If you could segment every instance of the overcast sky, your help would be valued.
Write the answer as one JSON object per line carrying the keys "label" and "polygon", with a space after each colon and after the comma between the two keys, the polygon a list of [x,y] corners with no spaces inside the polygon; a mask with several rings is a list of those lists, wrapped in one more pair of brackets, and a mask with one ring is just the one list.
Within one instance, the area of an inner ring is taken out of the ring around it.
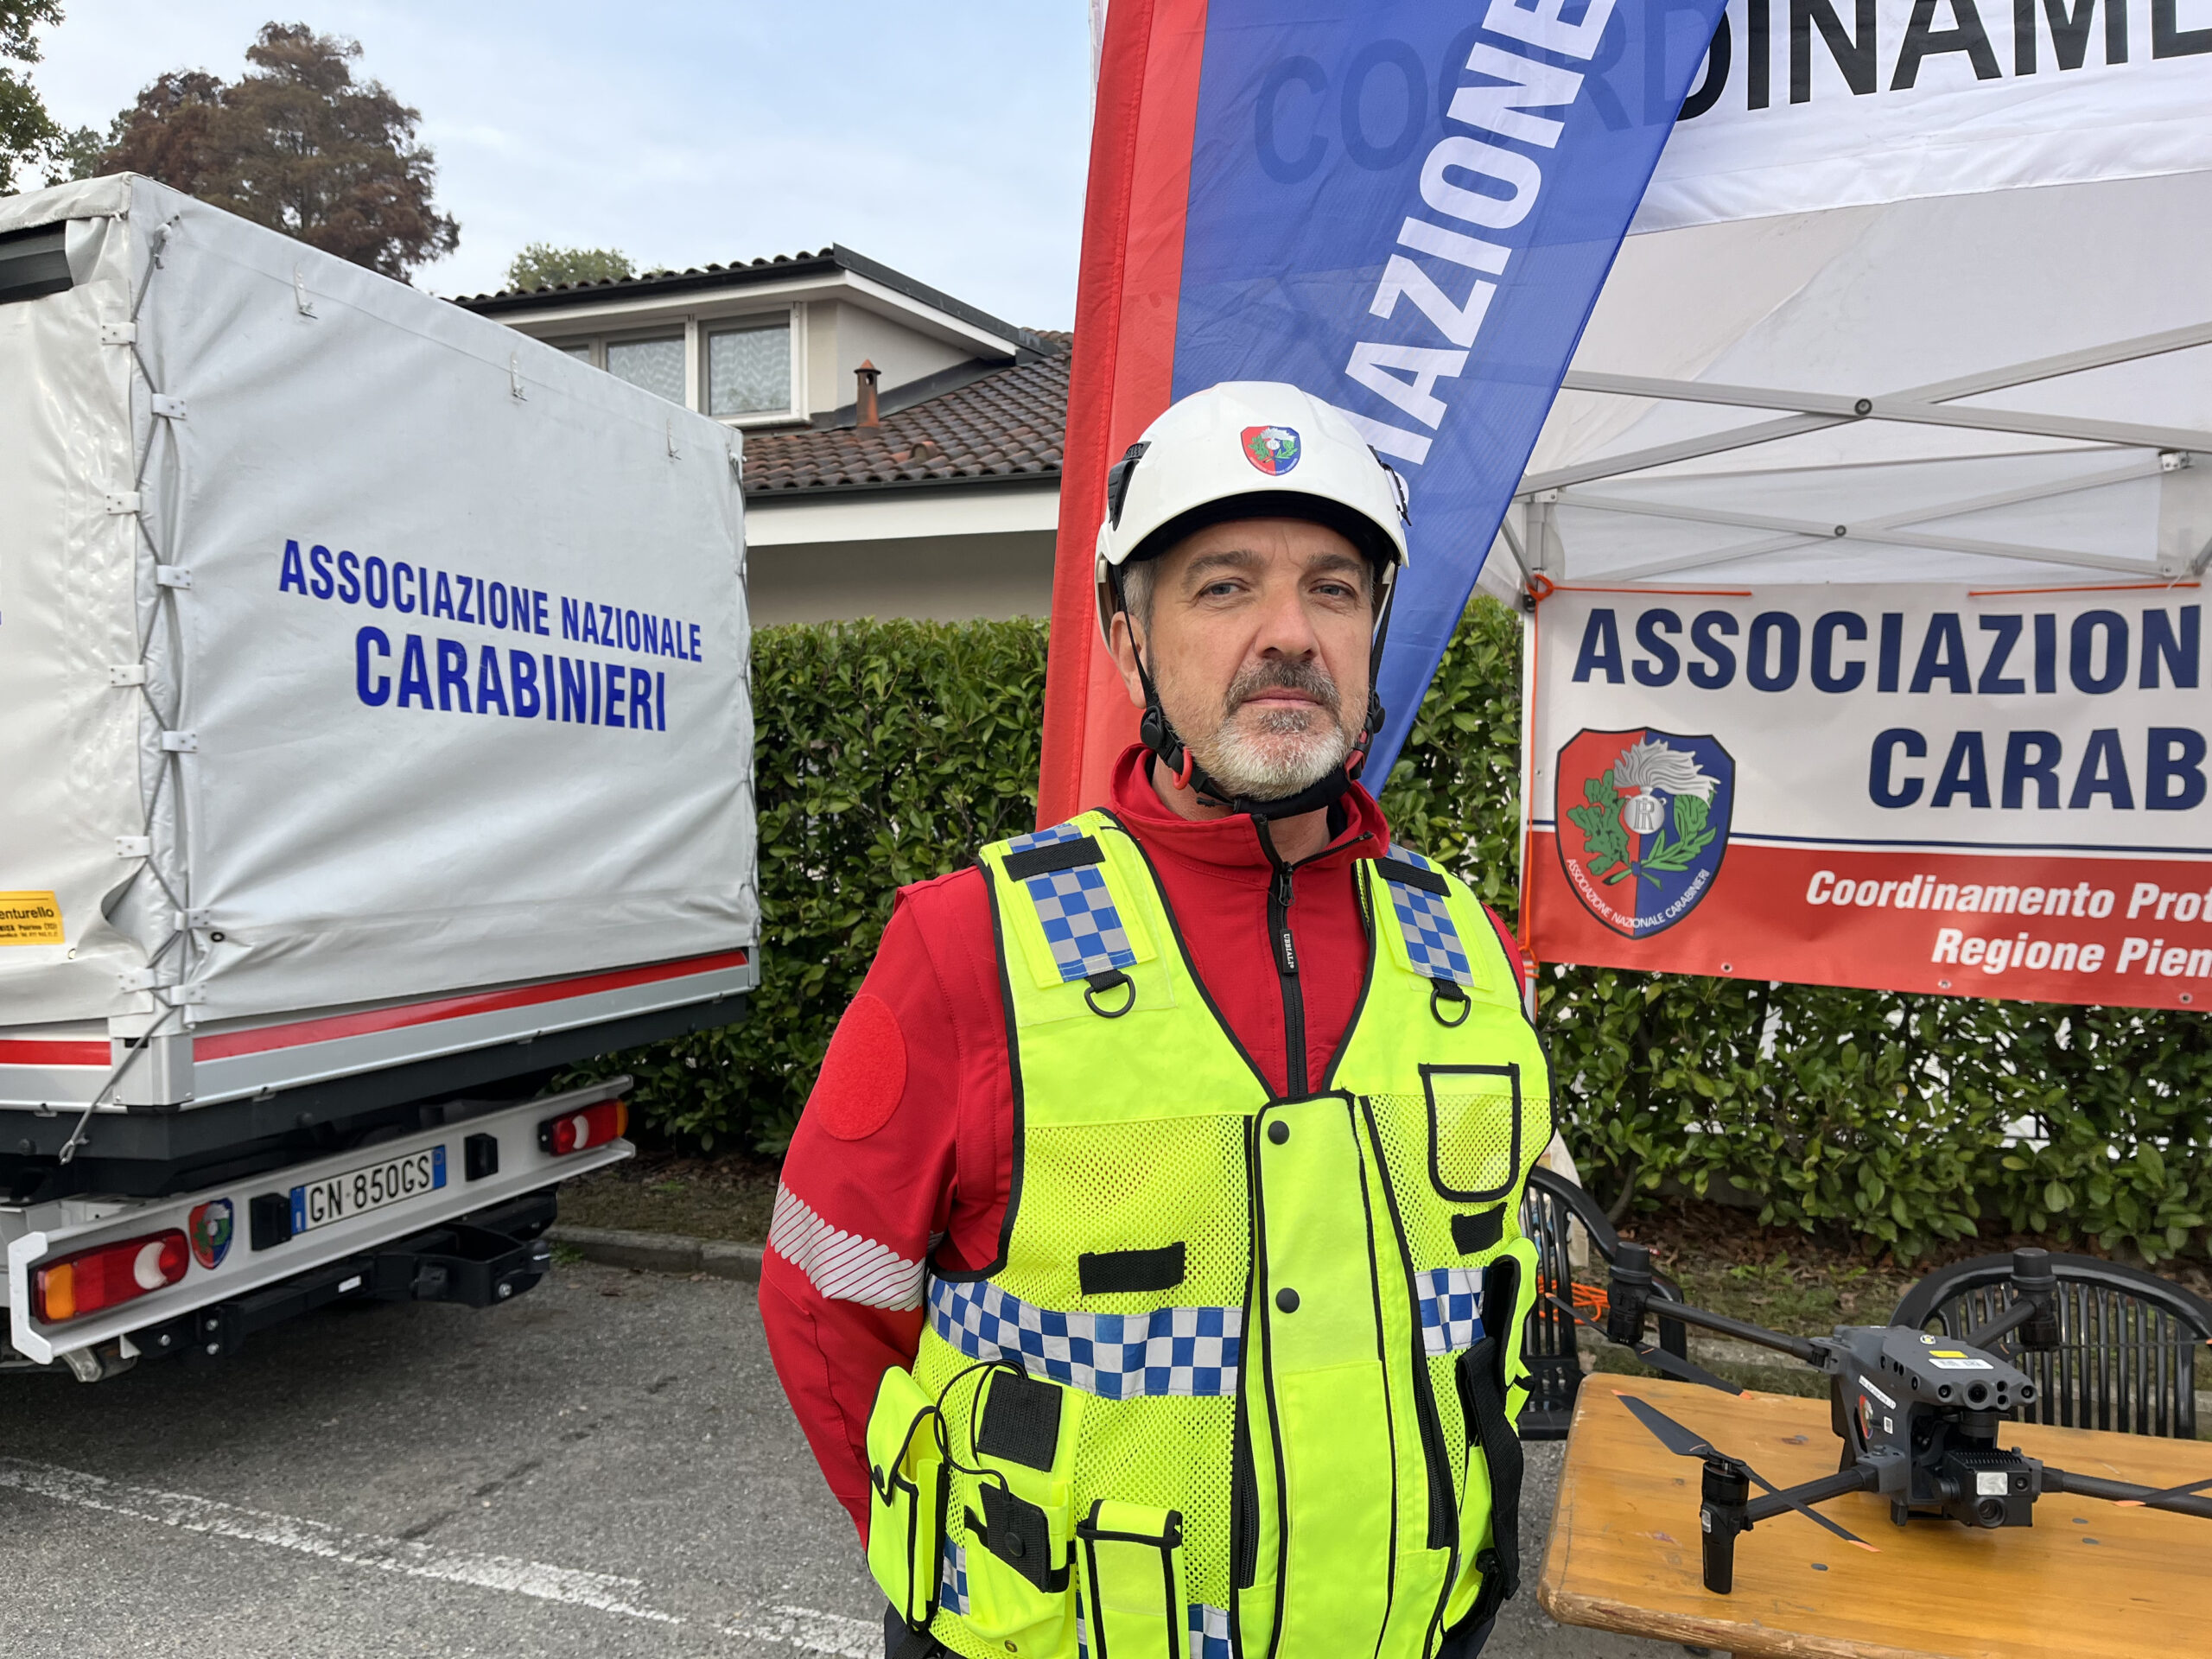
{"label": "overcast sky", "polygon": [[[839,242],[1014,322],[1064,327],[1071,321],[1089,120],[1089,41],[1085,0],[962,0],[953,6],[837,0],[626,0],[620,4],[569,0],[295,0],[280,15],[362,42],[356,75],[377,79],[423,116],[421,136],[436,152],[439,200],[461,224],[460,251],[416,277],[440,294],[496,289],[512,254],[526,241],[618,248],[648,269],[793,252]],[[35,81],[58,121],[102,127],[162,70],[194,67],[232,78],[273,0],[66,0],[65,22],[47,33]]]}

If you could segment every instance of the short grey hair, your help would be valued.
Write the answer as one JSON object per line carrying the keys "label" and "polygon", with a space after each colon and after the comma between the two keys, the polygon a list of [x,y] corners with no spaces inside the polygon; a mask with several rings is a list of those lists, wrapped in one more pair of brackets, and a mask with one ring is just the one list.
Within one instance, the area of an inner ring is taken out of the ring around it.
{"label": "short grey hair", "polygon": [[1156,575],[1156,561],[1148,559],[1123,564],[1117,569],[1123,607],[1137,626],[1148,635]]}

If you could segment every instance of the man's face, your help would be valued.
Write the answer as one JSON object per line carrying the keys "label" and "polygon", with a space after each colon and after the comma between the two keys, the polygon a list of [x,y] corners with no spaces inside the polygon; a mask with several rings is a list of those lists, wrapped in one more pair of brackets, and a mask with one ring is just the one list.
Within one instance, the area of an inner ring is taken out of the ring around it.
{"label": "man's face", "polygon": [[[1163,709],[1199,765],[1228,791],[1254,798],[1280,798],[1316,782],[1346,759],[1366,716],[1372,613],[1370,565],[1351,542],[1335,531],[1297,518],[1255,518],[1221,524],[1194,533],[1154,563],[1149,621],[1135,624]],[[1114,649],[1133,703],[1144,702],[1128,616],[1114,622]]]}

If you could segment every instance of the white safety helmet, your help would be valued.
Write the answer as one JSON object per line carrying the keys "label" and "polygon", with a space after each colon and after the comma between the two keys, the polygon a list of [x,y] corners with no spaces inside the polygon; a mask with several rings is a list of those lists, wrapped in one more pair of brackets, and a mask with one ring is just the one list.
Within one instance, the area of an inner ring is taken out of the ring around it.
{"label": "white safety helmet", "polygon": [[1397,572],[1408,564],[1406,487],[1340,411],[1295,386],[1277,381],[1223,382],[1181,398],[1157,417],[1109,472],[1106,516],[1097,533],[1095,576],[1100,626],[1109,644],[1112,617],[1120,607],[1115,573],[1124,565],[1159,556],[1191,534],[1212,524],[1256,517],[1300,517],[1337,530],[1360,548],[1377,566],[1379,619]]}

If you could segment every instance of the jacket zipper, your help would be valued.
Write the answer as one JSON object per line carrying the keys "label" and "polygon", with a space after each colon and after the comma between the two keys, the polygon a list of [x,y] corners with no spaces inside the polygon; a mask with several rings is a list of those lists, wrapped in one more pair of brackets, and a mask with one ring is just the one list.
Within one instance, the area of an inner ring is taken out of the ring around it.
{"label": "jacket zipper", "polygon": [[1294,896],[1294,867],[1277,861],[1270,889],[1268,920],[1274,963],[1281,985],[1284,1013],[1287,1091],[1290,1099],[1303,1096],[1308,1090],[1308,1073],[1302,993],[1298,982],[1298,967],[1288,915]]}
{"label": "jacket zipper", "polygon": [[[1342,849],[1332,844],[1294,864],[1283,862],[1264,823],[1256,823],[1261,842],[1273,867],[1268,914],[1271,950],[1281,988],[1284,1010],[1287,1098],[1294,1099],[1306,1096],[1311,1086],[1306,1052],[1306,1022],[1295,947],[1290,926],[1290,910],[1294,897],[1294,877],[1297,869]],[[1346,845],[1356,845],[1370,838],[1371,832],[1363,832]]]}
{"label": "jacket zipper", "polygon": [[1252,1454],[1246,1405],[1240,1389],[1233,1426],[1232,1564],[1234,1588],[1240,1590],[1249,1588],[1256,1580],[1259,1523],[1259,1500],[1255,1461]]}
{"label": "jacket zipper", "polygon": [[[1257,1303],[1262,1255],[1264,1249],[1256,1119],[1247,1123],[1244,1137],[1248,1211],[1248,1279],[1244,1302],[1248,1312],[1232,1421],[1232,1482],[1230,1525],[1232,1583],[1234,1590],[1249,1589],[1256,1580],[1260,1519],[1260,1497],[1250,1437],[1249,1396],[1255,1380],[1255,1328],[1261,1316]],[[1236,1597],[1230,1596],[1233,1623],[1236,1619]]]}

